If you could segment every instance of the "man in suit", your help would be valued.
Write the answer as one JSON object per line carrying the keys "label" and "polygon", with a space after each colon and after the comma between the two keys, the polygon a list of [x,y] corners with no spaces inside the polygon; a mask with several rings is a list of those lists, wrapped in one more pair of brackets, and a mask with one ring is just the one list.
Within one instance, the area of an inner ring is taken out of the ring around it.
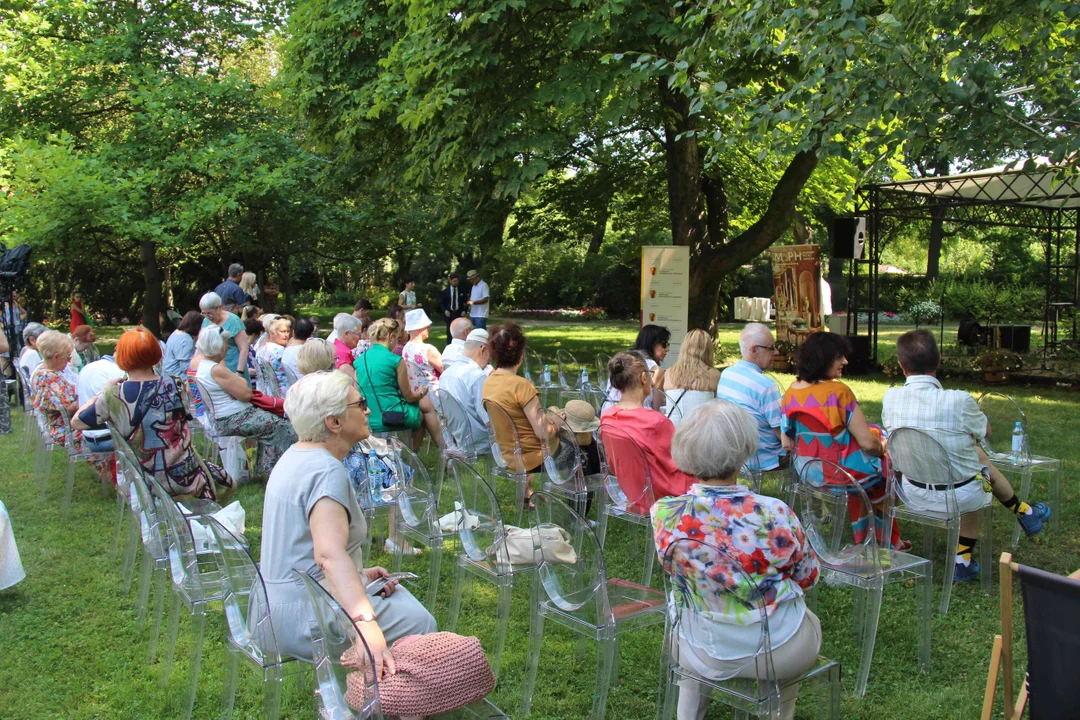
{"label": "man in suit", "polygon": [[446,327],[448,343],[451,337],[450,330],[451,323],[456,319],[464,315],[466,306],[464,294],[460,290],[458,286],[459,282],[459,277],[457,273],[452,273],[449,277],[449,285],[442,293],[440,301],[440,306],[444,316]]}

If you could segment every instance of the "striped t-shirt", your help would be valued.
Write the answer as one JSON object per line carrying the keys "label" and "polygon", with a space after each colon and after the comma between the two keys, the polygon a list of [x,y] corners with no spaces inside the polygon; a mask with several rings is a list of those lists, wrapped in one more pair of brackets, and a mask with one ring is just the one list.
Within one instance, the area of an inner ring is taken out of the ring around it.
{"label": "striped t-shirt", "polygon": [[718,398],[729,400],[747,411],[758,425],[759,439],[759,448],[754,460],[757,470],[766,471],[778,467],[783,450],[776,429],[780,427],[782,416],[780,391],[774,380],[764,374],[760,367],[745,360],[740,360],[722,372],[716,394]]}

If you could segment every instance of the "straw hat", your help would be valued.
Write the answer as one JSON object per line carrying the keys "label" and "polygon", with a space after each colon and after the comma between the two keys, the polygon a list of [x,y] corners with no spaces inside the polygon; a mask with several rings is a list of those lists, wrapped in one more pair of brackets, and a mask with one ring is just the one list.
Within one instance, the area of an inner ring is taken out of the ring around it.
{"label": "straw hat", "polygon": [[593,407],[590,403],[580,400],[570,400],[566,405],[563,411],[568,425],[574,433],[590,433],[595,431],[600,427],[600,422],[597,418]]}
{"label": "straw hat", "polygon": [[474,269],[470,269],[466,274],[466,279],[470,280],[474,278],[479,276],[479,272]]}
{"label": "straw hat", "polygon": [[423,309],[415,309],[407,312],[405,318],[405,328],[406,332],[410,332],[431,326],[432,322]]}

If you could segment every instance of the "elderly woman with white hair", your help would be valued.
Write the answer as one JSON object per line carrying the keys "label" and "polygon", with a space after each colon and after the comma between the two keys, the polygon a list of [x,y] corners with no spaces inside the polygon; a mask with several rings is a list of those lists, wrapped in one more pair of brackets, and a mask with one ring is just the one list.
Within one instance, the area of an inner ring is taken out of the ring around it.
{"label": "elderly woman with white hair", "polygon": [[435,619],[408,591],[392,582],[376,596],[368,596],[364,585],[389,573],[381,567],[364,568],[362,550],[367,528],[342,461],[356,444],[370,435],[366,402],[353,381],[339,372],[317,372],[305,376],[291,387],[284,406],[300,440],[283,454],[266,484],[262,521],[261,570],[266,586],[277,640],[282,654],[308,660],[312,657],[309,623],[314,619],[306,591],[295,583],[293,568],[305,570],[324,583],[358,627],[373,654],[378,677],[396,672],[390,646],[397,638],[436,631]]}
{"label": "elderly woman with white hair", "polygon": [[24,347],[18,360],[18,364],[27,376],[31,375],[42,362],[42,357],[37,348],[37,339],[49,329],[43,324],[31,321],[23,330]]}
{"label": "elderly woman with white hair", "polygon": [[213,325],[223,329],[228,345],[224,360],[226,365],[229,369],[243,376],[248,381],[247,366],[249,339],[242,321],[234,314],[226,311],[222,306],[222,299],[216,292],[210,292],[202,296],[199,303],[200,310],[204,318],[203,325],[204,329]]}
{"label": "elderly woman with white hair", "polygon": [[361,321],[349,313],[338,313],[334,318],[333,324],[336,337],[333,341],[335,357],[335,367],[347,375],[353,380],[356,381],[356,372],[353,366],[353,351],[361,340]]}
{"label": "elderly woman with white hair", "polygon": [[265,335],[266,341],[257,350],[257,363],[267,366],[268,370],[273,373],[278,390],[278,397],[285,397],[289,382],[282,359],[286,346],[292,335],[292,319],[285,316],[273,315],[272,319],[268,321],[264,320]]}
{"label": "elderly woman with white hair", "polygon": [[[727,400],[713,400],[694,409],[677,428],[672,444],[672,455],[679,469],[698,480],[686,495],[661,498],[651,509],[655,543],[662,563],[671,544],[686,538],[702,540],[719,548],[744,568],[756,587],[721,587],[709,568],[694,561],[664,570],[681,576],[680,587],[691,595],[697,608],[723,608],[722,597],[731,592],[745,601],[757,590],[766,600],[775,679],[796,678],[816,663],[821,644],[820,621],[805,605],[804,595],[818,580],[819,564],[796,514],[781,500],[753,493],[736,481],[742,466],[757,450],[758,436],[756,424],[745,411]],[[678,643],[680,664],[703,677],[722,677],[765,678],[765,664],[752,662],[758,651],[761,628],[753,613],[717,616],[708,632],[698,626],[692,635],[679,634]],[[680,681],[678,720],[702,720],[709,703],[698,682],[686,679]],[[794,714],[797,685],[781,690],[781,718],[790,719]]]}
{"label": "elderly woman with white hair", "polygon": [[202,358],[198,364],[195,378],[199,386],[202,403],[213,412],[215,429],[219,435],[256,438],[258,444],[254,475],[267,477],[286,448],[297,439],[288,421],[251,404],[253,393],[247,381],[222,363],[227,351],[226,341],[220,329],[212,326],[202,329],[196,342],[196,347]]}
{"label": "elderly woman with white hair", "polygon": [[299,375],[303,376],[316,372],[334,370],[335,356],[333,344],[324,339],[313,337],[304,343],[297,356],[297,367]]}

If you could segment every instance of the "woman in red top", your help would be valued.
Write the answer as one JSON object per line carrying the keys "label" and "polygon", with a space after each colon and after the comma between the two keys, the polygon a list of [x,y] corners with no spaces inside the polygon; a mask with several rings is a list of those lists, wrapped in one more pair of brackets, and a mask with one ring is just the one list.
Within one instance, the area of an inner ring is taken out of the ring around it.
{"label": "woman in red top", "polygon": [[73,332],[79,327],[87,324],[85,310],[79,293],[73,293],[72,300],[70,307],[71,316],[70,325],[70,331]]}
{"label": "woman in red top", "polygon": [[[617,353],[607,365],[612,385],[622,393],[620,401],[614,406],[607,409],[601,416],[602,425],[613,427],[630,437],[645,453],[653,485],[653,500],[665,497],[685,494],[696,480],[676,467],[671,454],[671,445],[675,430],[673,423],[660,412],[645,407],[644,402],[652,390],[651,378],[644,356],[638,351]],[[641,489],[622,487],[629,499],[641,498]],[[613,450],[606,448],[609,464],[618,465],[618,459],[612,460]],[[636,502],[638,510],[647,513],[649,509]],[[615,474],[623,486],[623,479],[616,467]]]}

